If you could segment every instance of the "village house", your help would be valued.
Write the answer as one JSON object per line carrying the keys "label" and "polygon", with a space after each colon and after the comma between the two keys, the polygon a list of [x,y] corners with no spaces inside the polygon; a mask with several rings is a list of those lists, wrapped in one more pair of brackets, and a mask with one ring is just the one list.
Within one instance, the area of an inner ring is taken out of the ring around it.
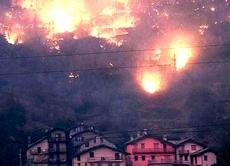
{"label": "village house", "polygon": [[75,154],[75,153],[79,152],[80,149],[79,149],[81,145],[89,141],[89,140],[101,135],[98,131],[95,130],[93,126],[88,126],[83,123],[81,123],[81,124],[77,126],[70,129],[69,132],[69,136],[71,148],[71,154]]}
{"label": "village house", "polygon": [[133,166],[152,166],[165,165],[169,166],[174,164],[175,162],[175,149],[174,144],[156,136],[145,133],[144,135],[139,135],[135,138],[126,143],[126,152],[129,153],[127,160],[128,165]]}
{"label": "village house", "polygon": [[212,150],[208,148],[206,148],[201,150],[200,150],[191,154],[191,162],[192,160],[191,165],[194,166],[213,166],[217,164],[217,162],[216,153]]}
{"label": "village house", "polygon": [[107,140],[102,137],[94,137],[96,138],[92,139],[85,143],[80,146],[80,151],[77,153],[75,155],[72,160],[72,165],[75,166],[124,166],[126,165],[126,161],[125,158],[126,154],[125,152],[120,150],[113,144]]}
{"label": "village house", "polygon": [[68,160],[67,141],[68,143],[67,136],[67,135],[65,131],[61,129],[52,129],[45,134],[44,137],[29,145],[26,153],[27,159],[27,165],[30,166],[67,166]]}
{"label": "village house", "polygon": [[177,163],[178,163],[189,166],[212,166],[216,164],[217,164],[217,159],[216,155],[214,151],[209,149],[207,146],[194,140],[189,138],[190,139],[185,139],[178,141],[171,141],[175,144],[176,148],[176,159]]}

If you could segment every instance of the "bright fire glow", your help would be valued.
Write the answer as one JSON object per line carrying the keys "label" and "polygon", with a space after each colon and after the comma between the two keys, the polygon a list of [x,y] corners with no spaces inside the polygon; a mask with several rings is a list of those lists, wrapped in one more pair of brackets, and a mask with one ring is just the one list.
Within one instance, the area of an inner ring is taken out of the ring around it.
{"label": "bright fire glow", "polygon": [[144,90],[148,93],[153,94],[159,91],[160,90],[162,85],[161,78],[160,74],[156,73],[152,73],[152,72],[147,71],[143,73],[141,77],[141,85]]}
{"label": "bright fire glow", "polygon": [[4,35],[7,42],[11,44],[19,44],[23,43],[23,37],[24,33],[21,29],[21,26],[19,24],[15,24],[17,25],[11,27],[11,29],[8,29],[4,31]]}
{"label": "bright fire glow", "polygon": [[[63,37],[63,33],[68,32],[73,34],[73,39],[78,39],[87,35],[99,38],[105,39],[109,43],[114,44],[118,46],[122,45],[124,41],[123,37],[128,34],[129,28],[134,28],[136,23],[136,17],[132,16],[131,12],[132,10],[131,0],[76,0],[36,0],[38,1],[30,0],[12,0],[12,6],[18,8],[19,6],[28,18],[20,21],[24,26],[25,29],[28,29],[28,26],[42,29],[45,34],[43,35],[48,39],[46,40],[56,44],[50,48],[55,48],[59,47],[58,43]],[[8,24],[8,21],[12,22],[17,19],[17,14],[13,15],[7,14],[5,20],[7,20],[6,24]],[[13,31],[9,36],[15,36],[13,38],[17,38]],[[24,20],[31,20],[29,23],[25,22]],[[12,44],[12,41],[8,39]]]}
{"label": "bright fire glow", "polygon": [[192,57],[192,49],[190,48],[185,47],[191,44],[187,40],[186,35],[183,35],[177,38],[178,39],[173,40],[171,47],[173,48],[172,51],[173,62],[176,67],[177,70],[180,70],[185,69],[185,68],[191,59]]}
{"label": "bright fire glow", "polygon": [[181,69],[185,68],[190,59],[190,52],[188,48],[175,48],[175,53],[176,63],[176,67],[177,69]]}
{"label": "bright fire glow", "polygon": [[41,21],[44,26],[49,27],[54,34],[58,33],[69,32],[73,32],[77,29],[81,22],[89,19],[89,15],[86,11],[84,1],[82,0],[78,1],[68,0],[57,0],[47,3],[45,7],[38,11],[39,12],[39,16]]}

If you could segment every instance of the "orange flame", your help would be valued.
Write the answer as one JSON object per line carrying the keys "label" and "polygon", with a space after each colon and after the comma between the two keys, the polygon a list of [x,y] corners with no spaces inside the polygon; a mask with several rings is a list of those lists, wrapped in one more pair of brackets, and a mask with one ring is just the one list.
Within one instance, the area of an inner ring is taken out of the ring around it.
{"label": "orange flame", "polygon": [[175,62],[174,61],[177,70],[180,70],[185,69],[185,68],[191,59],[192,57],[192,49],[190,48],[185,47],[188,46],[190,43],[188,39],[189,39],[186,35],[182,35],[178,37],[176,38],[178,39],[174,39],[172,44],[171,45],[172,49],[172,53],[171,53],[173,57]]}
{"label": "orange flame", "polygon": [[179,48],[175,48],[175,52],[176,64],[176,68],[179,70],[185,68],[188,63],[190,59],[190,52],[188,48],[183,48],[177,47]]}
{"label": "orange flame", "polygon": [[4,31],[4,35],[8,43],[13,44],[13,45],[16,44],[22,44],[23,42],[23,37],[24,33],[21,29],[23,28],[18,24],[17,24],[13,26]]}
{"label": "orange flame", "polygon": [[79,38],[78,34],[78,30],[82,29],[91,36],[105,39],[110,43],[117,44],[115,45],[119,46],[123,44],[124,40],[122,39],[124,35],[128,34],[128,29],[135,27],[136,19],[135,17],[131,15],[131,0],[95,0],[92,5],[92,1],[88,0],[36,0],[12,0],[12,5],[19,7],[36,15],[38,23],[37,27],[41,28],[45,28],[47,33],[45,35],[48,39],[48,41],[52,40],[58,41],[58,35],[68,32],[73,33],[73,39]]}
{"label": "orange flame", "polygon": [[163,86],[162,79],[160,73],[153,72],[148,70],[144,70],[146,71],[141,71],[139,72],[137,78],[138,76],[138,81],[143,90],[150,94],[153,94],[160,91],[161,89],[162,91]]}

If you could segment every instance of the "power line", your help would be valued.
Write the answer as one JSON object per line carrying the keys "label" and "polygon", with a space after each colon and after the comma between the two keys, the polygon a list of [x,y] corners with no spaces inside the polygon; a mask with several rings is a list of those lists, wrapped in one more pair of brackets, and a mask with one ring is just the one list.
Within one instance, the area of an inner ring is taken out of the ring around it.
{"label": "power line", "polygon": [[[30,75],[47,74],[56,73],[56,74],[60,73],[64,73],[81,72],[99,71],[108,70],[122,70],[131,69],[144,68],[161,67],[169,67],[174,65],[172,64],[155,64],[151,65],[139,65],[127,66],[107,67],[89,68],[70,69],[60,70],[56,70],[38,71],[33,71],[23,72],[5,73],[0,73],[0,76],[8,76],[25,75]],[[210,61],[196,62],[188,63],[188,65],[204,65],[221,64],[230,63],[230,60],[226,60],[224,61]]]}
{"label": "power line", "polygon": [[[160,131],[162,130],[155,131],[157,130],[153,131],[150,130],[149,134],[151,135],[153,133],[154,136],[158,136],[161,137],[162,135],[166,135],[171,134],[169,135],[178,134],[194,133],[207,133],[217,131],[229,131],[229,127],[228,129],[224,128],[206,128],[204,129],[199,129],[183,130],[176,130]],[[120,139],[121,137],[121,135],[118,135],[122,133],[117,133],[117,135],[115,135],[103,134],[103,137],[106,138],[116,138]],[[129,132],[128,132],[129,134],[131,133]],[[230,128],[230,125],[229,126]]]}
{"label": "power line", "polygon": [[[161,136],[166,135],[171,134],[169,135],[178,134],[195,133],[207,133],[217,131],[229,131],[229,128],[222,128],[225,127],[230,127],[230,124],[226,125],[221,126],[221,125],[210,128],[198,128],[196,129],[190,128],[190,130],[188,129],[184,129],[164,130],[161,129],[157,130],[153,130],[149,129],[147,134],[153,134],[154,136],[163,137]],[[115,134],[113,135],[109,134],[106,132],[101,132],[103,137],[103,138],[112,139],[121,139],[121,134],[124,134],[121,132],[116,132],[116,136]],[[139,130],[135,130],[137,131],[132,130],[132,132],[126,131],[129,137],[131,133],[133,133],[137,134],[138,131],[141,131]]]}
{"label": "power line", "polygon": [[[126,53],[143,52],[153,51],[160,50],[171,50],[176,49],[173,47],[163,47],[159,48],[153,48],[139,49],[121,50],[112,51],[98,52],[79,53],[61,54],[49,54],[45,55],[31,56],[27,56],[9,57],[1,57],[0,60],[6,60],[23,59],[40,58],[47,58],[64,57],[82,56],[90,55],[109,54]],[[184,47],[179,47],[182,48],[206,48],[221,47],[230,46],[230,43],[225,43],[223,44],[218,44],[200,45],[196,45]]]}
{"label": "power line", "polygon": [[229,126],[230,128],[230,122],[225,122],[227,123],[220,123],[218,124],[212,123],[204,125],[199,125],[187,126],[175,127],[161,128],[161,129],[154,127],[156,128],[146,129],[141,129],[129,130],[117,131],[113,131],[105,132],[103,133],[109,135],[127,132],[128,133],[135,133],[141,131],[151,131],[155,132],[153,131],[161,132],[166,131],[164,132],[170,131],[174,132],[176,130],[187,131],[185,130],[190,131],[193,129],[206,129],[212,127],[212,128],[217,127],[227,127]]}

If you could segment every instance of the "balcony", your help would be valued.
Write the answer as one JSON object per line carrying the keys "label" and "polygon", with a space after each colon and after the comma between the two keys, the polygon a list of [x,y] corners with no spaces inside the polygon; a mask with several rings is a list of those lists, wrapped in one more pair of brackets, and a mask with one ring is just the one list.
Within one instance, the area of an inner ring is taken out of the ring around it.
{"label": "balcony", "polygon": [[154,165],[165,164],[175,164],[175,161],[171,159],[162,159],[160,160],[149,160],[148,162],[148,166]]}
{"label": "balcony", "polygon": [[40,158],[34,159],[35,158],[31,159],[28,159],[28,163],[34,164],[43,163],[48,163],[49,161],[48,157],[44,158]]}
{"label": "balcony", "polygon": [[153,148],[133,148],[132,152],[135,153],[174,153],[174,150],[172,149],[167,149]]}
{"label": "balcony", "polygon": [[189,150],[182,149],[178,151],[180,155],[181,154],[189,154]]}
{"label": "balcony", "polygon": [[66,153],[67,152],[66,148],[49,148],[49,152],[54,153]]}
{"label": "balcony", "polygon": [[57,160],[59,159],[56,158],[52,159],[51,157],[49,160],[49,163],[65,163],[66,161],[66,159],[65,158]]}
{"label": "balcony", "polygon": [[174,164],[185,165],[189,165],[191,163],[188,161],[184,161],[180,160],[178,161]]}
{"label": "balcony", "polygon": [[33,155],[48,155],[48,150],[44,150],[40,151],[36,150],[30,150],[30,154]]}
{"label": "balcony", "polygon": [[57,158],[52,158],[54,159],[46,157],[44,158],[38,158],[34,159],[36,158],[28,159],[28,163],[33,164],[41,164],[56,163],[66,163],[66,158],[63,158],[58,160]]}
{"label": "balcony", "polygon": [[110,161],[115,162],[122,162],[124,160],[123,157],[118,158],[120,159],[116,159],[113,157],[100,157],[98,158],[88,158],[88,161],[92,163],[97,162],[112,162]]}

